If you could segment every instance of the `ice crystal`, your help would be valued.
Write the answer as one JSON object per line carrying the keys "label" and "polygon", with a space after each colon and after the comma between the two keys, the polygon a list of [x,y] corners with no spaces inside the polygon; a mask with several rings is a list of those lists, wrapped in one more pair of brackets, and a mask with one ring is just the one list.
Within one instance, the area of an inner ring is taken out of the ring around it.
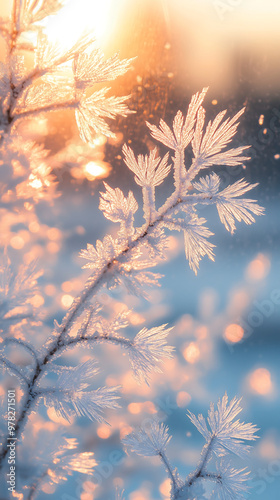
{"label": "ice crystal", "polygon": [[137,431],[132,433],[122,440],[125,447],[138,454],[144,456],[155,456],[163,453],[166,451],[166,447],[171,438],[168,434],[168,428],[164,424],[160,424],[160,426],[157,422],[153,422],[148,430],[144,429],[140,429]]}
{"label": "ice crystal", "polygon": [[[233,398],[228,404],[228,397],[226,393],[222,399],[218,401],[216,411],[212,403],[208,415],[207,422],[201,414],[197,417],[190,412],[189,417],[193,423],[204,437],[207,442],[212,441],[212,450],[218,455],[223,455],[229,451],[239,456],[244,457],[250,449],[250,447],[244,444],[244,440],[251,441],[256,439],[255,433],[258,430],[255,425],[242,423],[238,420],[236,420],[237,415],[242,411],[240,404],[241,399]],[[208,421],[209,428],[207,425]]]}

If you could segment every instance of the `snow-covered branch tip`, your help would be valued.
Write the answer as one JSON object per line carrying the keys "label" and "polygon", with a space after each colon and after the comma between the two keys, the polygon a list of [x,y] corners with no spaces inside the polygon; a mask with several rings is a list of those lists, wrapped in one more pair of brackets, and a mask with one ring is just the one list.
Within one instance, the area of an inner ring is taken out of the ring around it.
{"label": "snow-covered branch tip", "polygon": [[[167,446],[171,438],[168,432],[168,427],[155,421],[147,429],[147,425],[132,433],[123,439],[123,444],[127,450],[142,456],[158,456],[164,465],[171,483],[170,499],[174,500],[186,498],[196,498],[203,499],[206,492],[202,485],[209,481],[214,484],[215,498],[222,500],[239,500],[245,497],[248,487],[249,471],[245,469],[235,469],[231,464],[230,457],[231,453],[244,458],[250,449],[243,441],[251,441],[257,438],[255,434],[258,430],[255,425],[242,423],[235,417],[242,411],[240,404],[241,399],[233,398],[228,404],[228,398],[226,393],[218,402],[216,411],[212,403],[208,415],[209,429],[203,415],[196,416],[189,412],[189,418],[206,440],[206,444],[202,450],[200,462],[194,472],[190,473],[185,480],[180,477],[176,469],[171,466],[166,454]],[[216,468],[216,472],[212,471],[213,462]]]}

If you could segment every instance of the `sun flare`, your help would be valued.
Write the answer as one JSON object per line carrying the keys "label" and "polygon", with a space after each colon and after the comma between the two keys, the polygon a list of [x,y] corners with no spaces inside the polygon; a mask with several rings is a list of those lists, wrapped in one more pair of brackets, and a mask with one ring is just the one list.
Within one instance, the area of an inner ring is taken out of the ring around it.
{"label": "sun flare", "polygon": [[72,46],[84,32],[91,32],[96,40],[102,45],[104,42],[109,31],[110,20],[112,20],[112,0],[83,0],[79,3],[74,0],[69,0],[59,12],[54,16],[49,16],[44,23],[45,31],[49,39],[53,43],[57,43],[61,46],[66,49]]}

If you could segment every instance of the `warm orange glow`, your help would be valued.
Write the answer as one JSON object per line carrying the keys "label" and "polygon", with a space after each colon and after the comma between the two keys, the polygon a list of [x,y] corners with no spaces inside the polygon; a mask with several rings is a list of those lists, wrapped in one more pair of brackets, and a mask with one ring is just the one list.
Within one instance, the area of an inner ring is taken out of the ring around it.
{"label": "warm orange glow", "polygon": [[141,314],[132,312],[132,313],[129,314],[129,320],[131,324],[136,326],[137,325],[141,324],[145,322],[145,319]]}
{"label": "warm orange glow", "polygon": [[141,403],[130,403],[128,406],[128,411],[133,414],[137,414],[141,412]]}
{"label": "warm orange glow", "polygon": [[44,299],[41,295],[37,294],[36,294],[30,299],[30,303],[35,307],[39,307],[43,305],[44,303]]}
{"label": "warm orange glow", "polygon": [[170,494],[170,488],[171,486],[170,479],[166,479],[166,480],[162,482],[159,489],[161,494],[164,496],[169,498]]}
{"label": "warm orange glow", "polygon": [[266,256],[262,254],[258,254],[256,258],[252,261],[251,261],[246,270],[246,277],[250,279],[251,280],[256,281],[264,279],[268,274],[270,269],[270,261]]}
{"label": "warm orange glow", "polygon": [[45,286],[44,291],[47,296],[54,296],[56,293],[56,288],[53,284],[49,284]]}
{"label": "warm orange glow", "polygon": [[250,374],[249,379],[249,383],[252,390],[257,393],[261,395],[266,395],[272,392],[272,386],[271,375],[269,371],[267,369],[263,368],[259,368]]}
{"label": "warm orange glow", "polygon": [[126,426],[121,427],[119,431],[120,435],[120,439],[122,439],[133,431],[133,428],[130,426],[126,425]]}
{"label": "warm orange glow", "polygon": [[[54,493],[56,489],[56,485],[51,483],[47,483],[47,482],[41,486],[41,490],[45,493],[48,494],[52,494]],[[48,473],[50,473],[50,470],[48,470]]]}
{"label": "warm orange glow", "polygon": [[218,103],[217,99],[213,99],[212,101],[212,105],[217,105]]}
{"label": "warm orange glow", "polygon": [[74,0],[69,0],[65,6],[58,12],[56,16],[51,16],[44,21],[45,31],[51,43],[58,43],[64,49],[70,48],[80,37],[86,31],[92,32],[95,39],[102,41],[109,32],[109,24],[112,20],[112,0],[81,0],[77,2]]}
{"label": "warm orange glow", "polygon": [[109,438],[111,434],[111,430],[109,426],[105,425],[100,425],[97,429],[97,435],[102,439],[107,439]]}
{"label": "warm orange glow", "polygon": [[18,235],[16,235],[12,237],[10,241],[10,246],[11,244],[12,248],[19,250],[19,249],[23,248],[23,247],[25,243],[24,239],[20,236]]}
{"label": "warm orange glow", "polygon": [[197,338],[200,339],[205,339],[207,337],[208,333],[208,328],[206,326],[202,325],[198,327],[197,326],[196,332]]}
{"label": "warm orange glow", "polygon": [[149,500],[149,496],[148,496],[144,493],[140,491],[134,491],[136,492],[132,492],[129,496],[129,500]]}
{"label": "warm orange glow", "polygon": [[69,295],[70,294],[66,294],[61,297],[61,303],[63,307],[64,308],[66,309],[70,307],[73,301],[73,296]]}
{"label": "warm orange glow", "polygon": [[259,118],[259,125],[263,125],[264,121],[264,116],[262,113]]}
{"label": "warm orange glow", "polygon": [[85,491],[85,492],[90,493],[88,492],[92,492],[96,489],[97,485],[91,481],[88,480],[83,483],[83,487]]}
{"label": "warm orange glow", "polygon": [[40,228],[40,226],[38,222],[36,221],[34,221],[30,223],[28,227],[30,231],[30,232],[34,233],[39,232]]}
{"label": "warm orange glow", "polygon": [[240,325],[236,324],[231,324],[227,326],[224,333],[224,336],[227,341],[232,343],[236,343],[241,341],[244,335],[244,330]]}
{"label": "warm orange glow", "polygon": [[91,161],[86,164],[85,169],[85,174],[88,180],[92,180],[96,178],[101,178],[107,176],[108,170],[108,166],[107,168],[106,163],[99,161],[100,162],[92,161]]}
{"label": "warm orange glow", "polygon": [[200,351],[197,345],[193,342],[192,342],[184,349],[183,353],[185,360],[192,364],[196,363],[200,357]]}
{"label": "warm orange glow", "polygon": [[41,180],[36,177],[32,174],[31,173],[29,177],[30,181],[29,184],[32,188],[37,189],[38,189],[42,188],[43,184]]}
{"label": "warm orange glow", "polygon": [[94,500],[94,495],[92,493],[86,492],[82,492],[80,498],[80,500]]}
{"label": "warm orange glow", "polygon": [[231,315],[235,315],[239,314],[247,307],[250,302],[250,297],[246,289],[240,289],[234,290],[229,304],[227,309],[229,314]]}
{"label": "warm orange glow", "polygon": [[47,230],[47,235],[50,240],[57,240],[61,238],[61,231],[57,228],[51,228]]}
{"label": "warm orange glow", "polygon": [[270,436],[270,437],[262,439],[259,445],[258,450],[260,455],[267,460],[274,460],[278,459],[279,455],[279,447],[277,441],[274,436]]}
{"label": "warm orange glow", "polygon": [[47,244],[47,248],[48,252],[54,254],[59,252],[60,248],[59,244],[53,241],[52,241]]}
{"label": "warm orange glow", "polygon": [[73,284],[69,281],[65,281],[67,282],[62,283],[61,288],[63,291],[67,293],[68,292],[72,291],[73,287]]}
{"label": "warm orange glow", "polygon": [[176,402],[179,407],[184,407],[191,401],[191,397],[190,394],[184,391],[179,391],[176,398]]}

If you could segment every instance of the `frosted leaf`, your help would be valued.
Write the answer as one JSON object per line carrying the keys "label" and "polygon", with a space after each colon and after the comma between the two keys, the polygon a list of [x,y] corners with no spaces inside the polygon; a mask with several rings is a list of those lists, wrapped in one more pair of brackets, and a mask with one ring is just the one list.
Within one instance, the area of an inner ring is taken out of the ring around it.
{"label": "frosted leaf", "polygon": [[194,132],[193,128],[195,123],[197,112],[200,106],[203,101],[208,88],[204,88],[201,93],[197,92],[194,96],[193,94],[185,120],[181,111],[178,111],[173,122],[173,132],[163,120],[160,120],[160,125],[157,127],[147,122],[147,125],[151,132],[152,137],[170,148],[175,150],[178,148],[185,149],[193,137]]}
{"label": "frosted leaf", "polygon": [[90,53],[86,52],[78,53],[75,57],[73,63],[73,70],[77,88],[83,90],[94,84],[115,79],[119,76],[127,72],[133,59],[125,60],[120,60],[117,53],[107,60],[104,60],[104,55],[101,51],[95,44],[91,44],[91,49]]}
{"label": "frosted leaf", "polygon": [[12,271],[8,257],[5,255],[3,260],[3,264],[0,268],[0,328],[8,334],[8,326],[19,323],[23,320],[30,319],[34,317],[35,312],[30,300],[33,297],[37,290],[37,278],[40,276],[41,272],[36,269],[36,262],[32,262],[27,266],[21,265],[16,273]]}
{"label": "frosted leaf", "polygon": [[199,267],[199,263],[202,257],[207,255],[210,260],[214,261],[214,257],[213,248],[216,246],[206,239],[214,234],[208,228],[203,225],[206,221],[204,218],[200,218],[195,215],[193,215],[190,221],[187,222],[184,228],[184,237],[186,258],[188,259],[190,267],[196,274]]}
{"label": "frosted leaf", "polygon": [[37,45],[35,49],[35,67],[41,70],[47,69],[55,66],[62,55],[61,51],[61,47],[57,44],[51,44],[48,39],[47,35],[40,31],[39,30],[38,36]]}
{"label": "frosted leaf", "polygon": [[35,65],[37,69],[41,70],[42,75],[45,71],[54,69],[59,65],[63,64],[75,57],[77,53],[81,52],[87,49],[92,40],[92,35],[87,33],[80,38],[72,47],[63,51],[62,47],[56,43],[50,43],[47,36],[40,30],[38,34],[38,39],[37,46],[35,52]]}
{"label": "frosted leaf", "polygon": [[135,156],[131,148],[124,144],[123,148],[124,158],[125,162],[128,167],[135,175],[135,182],[139,185],[143,187],[148,187],[150,186],[155,187],[161,184],[170,172],[171,166],[167,164],[168,160],[168,153],[161,159],[157,154],[157,148],[153,149],[148,156],[139,155],[136,160]]}
{"label": "frosted leaf", "polygon": [[68,78],[63,81],[59,80],[54,82],[49,82],[43,78],[37,86],[31,85],[25,89],[20,98],[16,102],[13,110],[13,114],[18,114],[21,110],[26,111],[38,110],[45,107],[54,106],[55,111],[55,104],[65,103],[65,107],[67,107],[66,103],[68,102],[70,107],[74,97],[73,86]]}
{"label": "frosted leaf", "polygon": [[75,387],[75,390],[82,390],[88,387],[90,384],[88,380],[96,375],[99,371],[96,360],[89,359],[85,362],[67,370],[63,372],[58,381],[58,386],[59,388],[67,390],[68,388]]}
{"label": "frosted leaf", "polygon": [[127,107],[125,103],[129,96],[121,97],[104,97],[108,90],[106,87],[94,93],[89,97],[82,99],[79,103],[78,107],[75,111],[77,124],[78,126],[81,138],[86,142],[93,142],[96,135],[101,134],[110,137],[115,137],[104,118],[114,118],[118,115],[125,116],[132,112]]}
{"label": "frosted leaf", "polygon": [[114,189],[104,182],[104,185],[106,189],[106,193],[101,193],[99,208],[103,213],[105,217],[113,222],[117,222],[124,223],[127,228],[132,228],[134,219],[133,215],[138,210],[138,205],[131,190],[129,191],[127,199],[124,195],[122,191],[118,188]]}
{"label": "frosted leaf", "polygon": [[175,349],[167,344],[166,339],[172,328],[166,328],[167,324],[162,325],[151,329],[144,328],[136,335],[129,349],[129,357],[132,369],[136,377],[139,381],[144,380],[147,384],[150,375],[152,371],[162,372],[158,364],[163,362],[163,358],[172,358],[172,352]]}
{"label": "frosted leaf", "polygon": [[149,293],[145,288],[150,287],[160,286],[159,279],[163,276],[158,273],[154,273],[149,271],[140,271],[134,270],[132,266],[127,265],[123,265],[118,269],[118,273],[115,277],[115,284],[124,284],[128,292],[138,297],[143,297],[148,300],[150,299]]}
{"label": "frosted leaf", "polygon": [[190,212],[189,206],[186,207],[187,212],[187,216],[185,220],[181,219],[165,219],[163,223],[167,227],[172,230],[173,229],[183,231],[184,234],[185,250],[186,257],[189,262],[190,268],[197,274],[200,261],[206,254],[210,260],[214,261],[214,256],[213,249],[215,245],[208,241],[208,238],[214,234],[206,227],[204,225],[206,221],[204,218],[199,218],[195,212]]}
{"label": "frosted leaf", "polygon": [[208,195],[211,196],[215,195],[218,191],[220,184],[220,180],[219,176],[215,173],[211,173],[213,174],[208,175],[204,178],[200,178],[198,182],[193,182],[192,186],[197,190],[200,192]]}
{"label": "frosted leaf", "polygon": [[205,133],[203,135],[203,129],[205,118],[205,110],[201,107],[198,112],[197,122],[192,143],[193,152],[199,168],[204,168],[211,165],[219,165],[221,164],[231,166],[242,164],[249,157],[240,156],[248,146],[235,148],[221,152],[227,145],[235,134],[239,123],[237,121],[244,112],[245,108],[241,109],[232,119],[227,119],[222,124],[226,111],[220,112],[213,121],[208,123]]}
{"label": "frosted leaf", "polygon": [[234,398],[228,403],[228,398],[226,393],[222,399],[217,402],[217,410],[214,409],[213,403],[211,403],[207,419],[209,427],[201,414],[197,417],[190,412],[188,416],[192,422],[208,443],[213,439],[213,450],[217,455],[222,456],[229,452],[234,453],[240,457],[244,457],[250,449],[250,446],[245,445],[243,441],[246,440],[255,440],[257,436],[255,436],[256,431],[258,430],[255,425],[242,423],[238,420],[235,420],[236,416],[242,411],[240,404],[241,399]]}
{"label": "frosted leaf", "polygon": [[48,2],[43,2],[36,0],[23,0],[21,3],[21,14],[20,18],[21,22],[21,28],[28,28],[32,24],[41,21],[46,17],[50,15],[54,15],[63,5],[63,1],[59,0],[48,0]]}
{"label": "frosted leaf", "polygon": [[131,311],[127,310],[120,313],[116,315],[110,321],[101,316],[99,316],[94,324],[94,329],[102,336],[110,336],[117,333],[121,329],[127,328],[129,325],[128,317]]}
{"label": "frosted leaf", "polygon": [[252,224],[255,220],[253,214],[258,216],[263,215],[264,209],[256,203],[256,200],[246,199],[247,198],[236,199],[236,197],[240,196],[259,184],[255,184],[251,185],[243,179],[241,179],[229,186],[219,193],[216,197],[216,204],[221,222],[225,225],[226,229],[232,233],[236,230],[235,222],[235,218],[238,222],[243,221],[247,224]]}
{"label": "frosted leaf", "polygon": [[113,409],[120,408],[116,400],[119,396],[117,395],[117,391],[120,387],[103,387],[93,391],[79,392],[72,397],[71,401],[74,407],[76,413],[80,416],[87,416],[91,420],[96,420],[99,422],[105,422],[103,415],[104,409],[108,408]]}
{"label": "frosted leaf", "polygon": [[159,424],[156,422],[152,422],[150,428],[147,430],[142,428],[137,431],[133,432],[124,438],[122,441],[125,447],[141,456],[156,456],[160,454],[165,452],[167,444],[168,444],[171,438],[168,434],[168,427],[163,424]]}
{"label": "frosted leaf", "polygon": [[87,264],[84,265],[83,268],[100,269],[109,262],[113,260],[113,259],[117,253],[117,248],[116,243],[110,235],[106,235],[102,241],[98,240],[96,242],[96,248],[91,244],[87,244],[87,250],[81,250],[80,254],[79,254],[81,258],[88,260]]}
{"label": "frosted leaf", "polygon": [[83,390],[88,388],[89,384],[88,379],[97,374],[96,362],[92,360],[87,361],[87,362],[65,371],[60,375],[55,388],[40,391],[40,396],[45,398],[45,405],[53,407],[57,413],[67,419],[73,414],[73,410],[79,416],[86,416],[90,419],[100,422],[104,421],[102,414],[105,408],[116,408],[119,406],[116,401],[117,397],[117,387],[105,387],[94,390]]}
{"label": "frosted leaf", "polygon": [[217,472],[220,479],[216,483],[214,489],[214,494],[210,497],[214,499],[225,500],[239,500],[243,498],[247,498],[248,497],[243,495],[246,494],[248,490],[248,486],[247,484],[249,477],[249,471],[245,468],[240,470],[233,468],[228,461],[224,460],[217,464]]}

